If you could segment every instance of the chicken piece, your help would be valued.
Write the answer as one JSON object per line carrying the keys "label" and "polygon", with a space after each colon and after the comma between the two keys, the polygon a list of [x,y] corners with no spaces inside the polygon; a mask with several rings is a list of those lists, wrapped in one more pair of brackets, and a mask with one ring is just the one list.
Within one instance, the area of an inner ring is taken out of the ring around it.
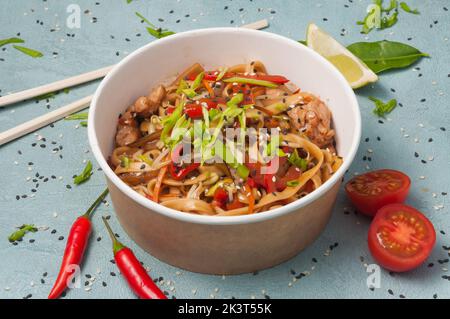
{"label": "chicken piece", "polygon": [[141,133],[139,129],[138,123],[131,112],[130,110],[135,106],[131,106],[121,117],[119,120],[118,125],[116,136],[116,144],[119,146],[125,146],[135,142],[141,137]]}
{"label": "chicken piece", "polygon": [[331,113],[327,106],[319,99],[315,99],[307,104],[297,106],[287,112],[290,118],[290,121],[293,126],[307,136],[310,140],[321,148],[333,143],[335,133],[333,129],[331,129]]}

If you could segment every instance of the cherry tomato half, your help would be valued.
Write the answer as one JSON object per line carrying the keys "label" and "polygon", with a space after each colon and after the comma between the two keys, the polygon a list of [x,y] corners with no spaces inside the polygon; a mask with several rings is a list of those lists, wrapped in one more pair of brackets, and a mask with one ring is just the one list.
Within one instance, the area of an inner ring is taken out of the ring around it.
{"label": "cherry tomato half", "polygon": [[345,187],[347,194],[358,211],[369,216],[374,216],[379,209],[387,204],[398,203],[403,203],[407,197],[411,183],[409,177],[403,173],[395,170],[384,169],[363,174],[355,177],[348,182]]}
{"label": "cherry tomato half", "polygon": [[391,204],[385,206],[378,211],[370,227],[368,237],[368,243],[369,249],[373,257],[380,265],[389,270],[397,272],[404,272],[416,268],[425,261],[432,251],[436,238],[436,234],[433,226],[429,219],[420,212],[414,208],[403,204]]}

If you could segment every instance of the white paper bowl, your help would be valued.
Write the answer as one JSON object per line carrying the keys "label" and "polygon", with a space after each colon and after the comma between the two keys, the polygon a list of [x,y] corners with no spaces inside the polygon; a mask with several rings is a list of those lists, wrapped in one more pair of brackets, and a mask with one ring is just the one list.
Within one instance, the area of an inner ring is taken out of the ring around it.
{"label": "white paper bowl", "polygon": [[[89,140],[94,156],[105,174],[118,219],[129,236],[146,251],[165,262],[195,272],[218,274],[233,274],[256,271],[276,265],[294,256],[316,239],[328,222],[341,180],[353,160],[359,144],[361,129],[361,121],[359,107],[353,91],[344,78],[327,60],[303,45],[281,36],[265,32],[235,28],[214,28],[185,32],[155,41],[135,51],[118,64],[103,80],[97,90],[90,108],[88,128]],[[208,69],[248,62],[261,59],[270,73],[284,75],[305,91],[313,92],[326,102],[333,114],[333,124],[336,131],[338,152],[344,159],[344,163],[334,175],[321,187],[298,201],[274,210],[251,215],[228,217],[204,216],[179,212],[154,203],[135,192],[117,177],[108,165],[106,160],[113,150],[118,116],[141,95],[146,95],[150,89],[166,79],[177,74],[195,62],[199,62]]]}

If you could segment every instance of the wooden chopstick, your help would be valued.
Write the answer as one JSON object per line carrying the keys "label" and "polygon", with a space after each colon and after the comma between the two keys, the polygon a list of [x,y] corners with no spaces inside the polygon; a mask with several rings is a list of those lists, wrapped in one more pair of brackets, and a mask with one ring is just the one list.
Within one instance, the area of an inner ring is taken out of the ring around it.
{"label": "wooden chopstick", "polygon": [[[0,133],[0,146],[58,120],[71,114],[79,111],[87,107],[91,101],[94,95],[90,95],[65,106],[17,126],[4,132]],[[70,78],[45,85],[36,88],[23,91],[2,97],[0,97],[0,107],[1,107],[48,93],[63,89],[67,87],[73,86],[97,79],[105,76],[115,66],[111,66],[79,75]],[[258,30],[265,28],[269,25],[267,19],[263,19],[240,27]]]}
{"label": "wooden chopstick", "polygon": [[[103,77],[115,66],[113,65],[85,73],[38,87],[26,90],[0,97],[0,107],[4,107],[8,105],[12,104],[49,93],[95,80]],[[267,27],[269,24],[267,19],[264,19],[248,24],[240,26],[244,28],[259,30]]]}
{"label": "wooden chopstick", "polygon": [[42,127],[54,122],[71,114],[81,110],[87,107],[90,103],[93,97],[94,96],[90,95],[58,109],[38,117],[1,133],[0,134],[0,145],[7,143],[17,138],[34,131]]}
{"label": "wooden chopstick", "polygon": [[57,91],[66,88],[74,86],[94,80],[105,76],[114,66],[109,66],[96,70],[92,71],[55,82],[34,88],[15,93],[0,97],[0,107],[2,107],[38,96]]}

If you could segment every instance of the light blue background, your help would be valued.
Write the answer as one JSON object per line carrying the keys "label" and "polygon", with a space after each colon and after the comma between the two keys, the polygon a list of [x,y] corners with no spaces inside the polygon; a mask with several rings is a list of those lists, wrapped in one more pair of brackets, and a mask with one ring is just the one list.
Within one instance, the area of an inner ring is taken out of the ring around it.
{"label": "light blue background", "polygon": [[[178,298],[231,298],[263,298],[265,293],[273,298],[387,298],[450,297],[450,282],[441,276],[450,275],[445,269],[449,266],[438,262],[450,257],[442,246],[450,246],[449,196],[444,196],[441,192],[450,192],[448,181],[450,170],[449,134],[450,128],[449,94],[450,76],[450,13],[442,8],[450,5],[447,1],[409,1],[410,7],[419,8],[421,15],[417,16],[400,12],[399,22],[391,29],[371,32],[367,40],[387,39],[408,43],[432,55],[409,69],[382,74],[378,83],[357,92],[363,118],[363,136],[358,154],[349,174],[379,168],[395,168],[405,172],[412,178],[412,187],[408,202],[423,211],[433,222],[437,231],[437,241],[434,251],[425,265],[410,273],[391,275],[385,271],[381,271],[381,288],[370,291],[366,285],[367,272],[364,264],[373,262],[366,245],[366,236],[370,220],[352,212],[349,202],[341,190],[331,221],[318,241],[295,258],[277,267],[259,273],[224,278],[190,273],[165,264],[151,257],[130,241],[117,222],[112,207],[101,205],[94,218],[94,234],[81,273],[97,277],[89,292],[83,288],[70,290],[65,298],[134,298],[121,276],[111,276],[110,271],[119,272],[110,261],[112,257],[110,242],[100,219],[101,215],[111,214],[112,227],[150,269],[153,277],[164,277],[163,288]],[[150,1],[136,0],[129,4],[124,1],[79,1],[3,0],[0,12],[0,39],[19,35],[26,41],[25,46],[42,51],[45,57],[34,59],[15,50],[9,45],[0,50],[0,90],[2,95],[47,83],[118,62],[127,54],[154,39],[146,33],[145,27],[133,13],[137,10],[157,25],[177,31],[208,27],[238,25],[266,18],[270,21],[269,31],[295,39],[304,39],[307,23],[315,22],[345,44],[366,40],[355,22],[364,16],[369,0],[269,1],[224,1],[190,0]],[[73,220],[84,211],[105,186],[105,181],[89,150],[85,127],[75,128],[77,122],[60,121],[37,131],[47,142],[37,141],[38,136],[30,134],[0,148],[2,173],[0,177],[0,298],[46,297],[57,274],[66,239],[58,240],[61,235],[66,237]],[[46,102],[27,101],[0,110],[0,132],[47,112]],[[372,113],[373,103],[366,98],[371,95],[384,99],[396,98],[404,107],[397,107],[381,125]],[[70,94],[61,94],[49,101],[50,111],[94,92],[98,82],[71,89]],[[48,226],[48,230],[30,234],[15,247],[6,238],[16,227],[25,223]],[[66,28],[66,7],[72,3],[79,3],[82,12],[81,29]],[[95,169],[90,181],[80,186],[73,185],[72,176],[82,170],[85,160],[93,160]],[[308,271],[312,274],[287,286],[292,280],[291,268],[297,272]],[[49,182],[40,181],[34,197],[30,197],[36,183],[26,177],[35,178],[35,173],[49,178]],[[338,246],[327,255],[327,248],[337,242]],[[51,150],[61,145],[63,149],[53,154]],[[363,156],[371,156],[371,162],[363,160]],[[29,196],[16,201],[16,195]]]}

